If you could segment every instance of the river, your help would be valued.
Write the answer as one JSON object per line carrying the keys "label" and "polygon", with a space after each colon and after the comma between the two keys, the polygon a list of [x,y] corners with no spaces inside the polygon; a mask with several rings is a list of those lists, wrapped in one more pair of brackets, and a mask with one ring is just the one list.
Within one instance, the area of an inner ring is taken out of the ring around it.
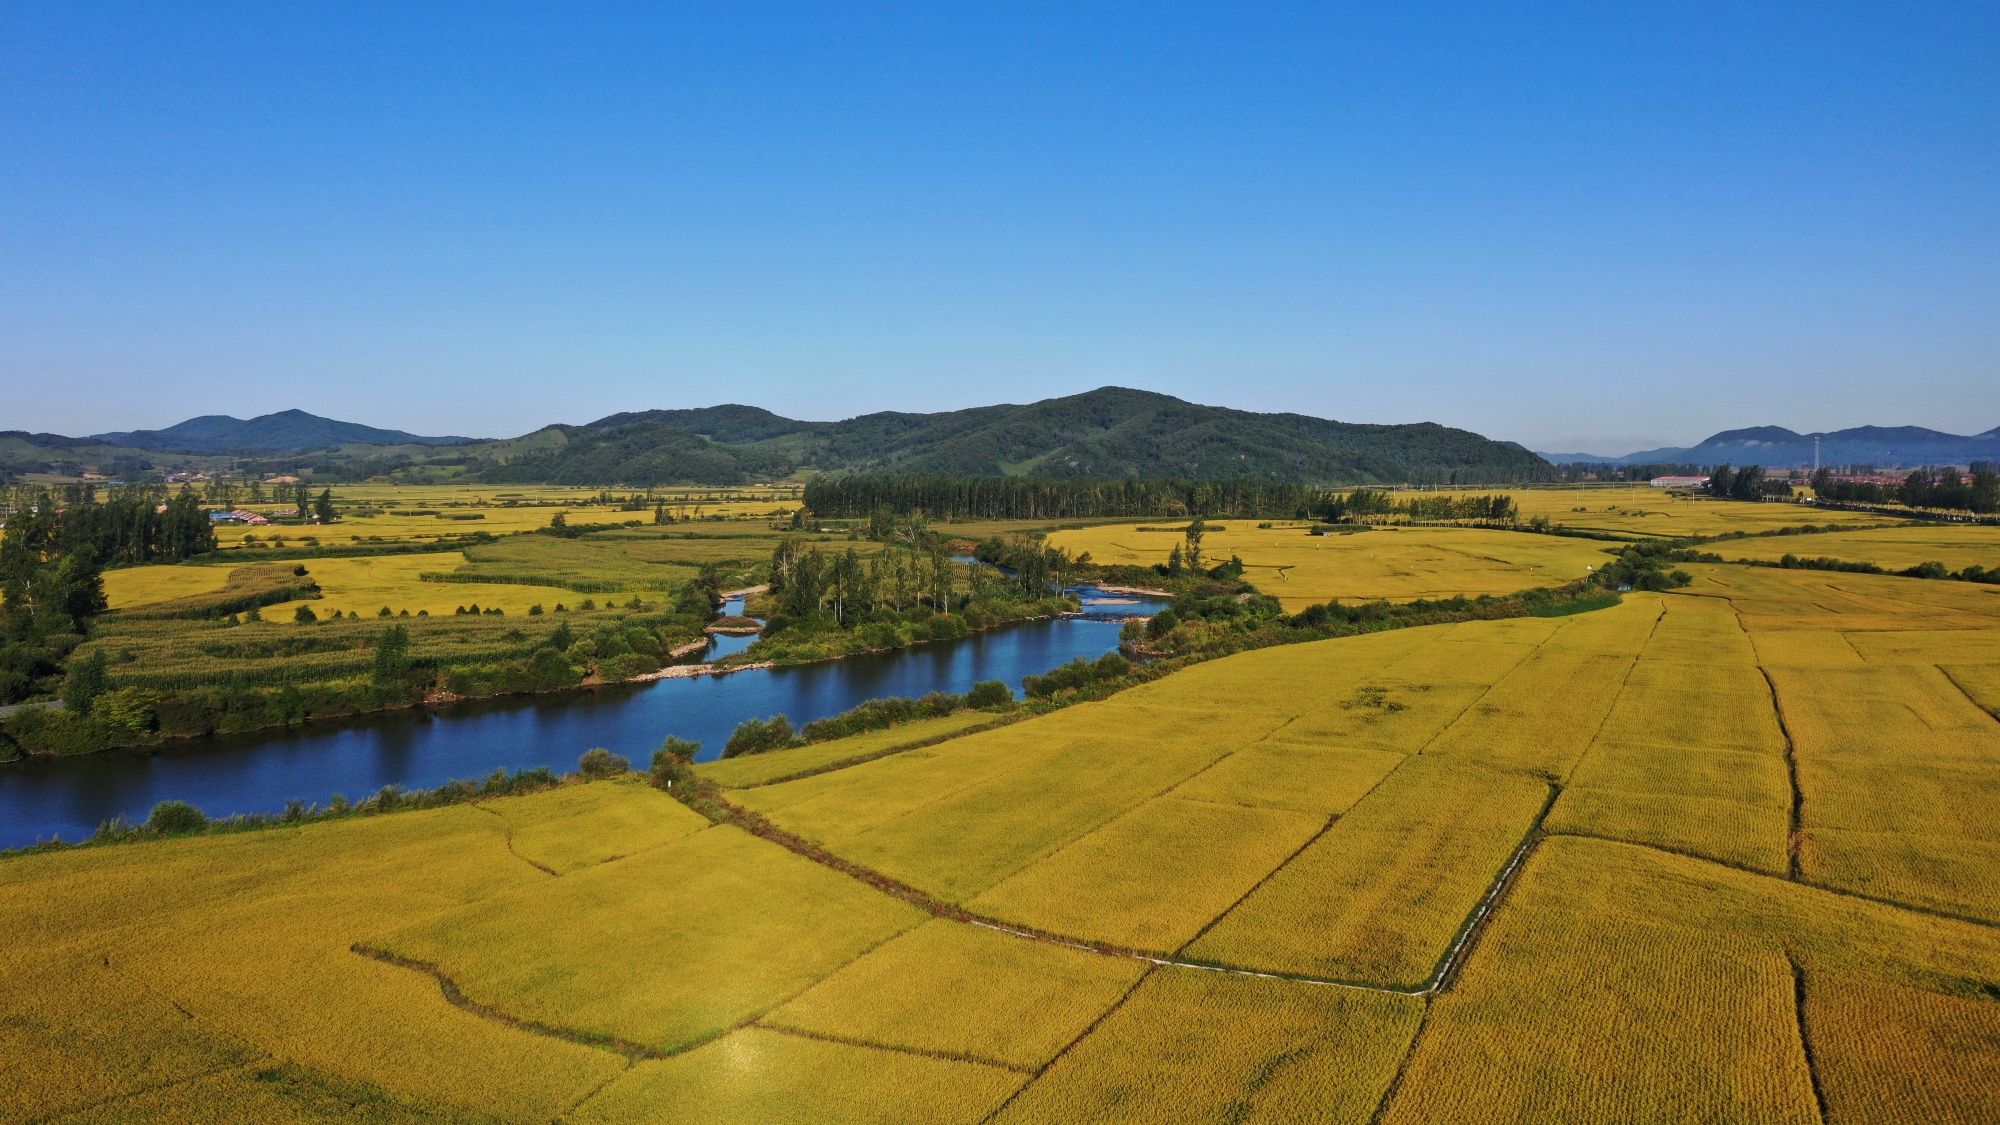
{"label": "river", "polygon": [[[455,778],[475,778],[498,768],[568,771],[584,750],[601,746],[626,756],[639,769],[669,733],[703,743],[702,760],[716,758],[738,722],[785,713],[796,725],[838,713],[870,698],[967,691],[977,680],[1000,679],[1019,692],[1023,676],[1046,671],[1079,655],[1093,657],[1115,648],[1123,614],[1152,614],[1163,602],[1103,593],[1083,587],[1084,615],[999,628],[963,639],[815,664],[521,696],[394,712],[249,734],[174,741],[153,752],[119,752],[0,765],[0,849],[51,839],[82,840],[115,816],[141,821],[156,802],[172,798],[190,801],[212,816],[279,812],[290,799],[322,804],[338,793],[355,800],[388,785],[425,789]],[[715,637],[706,660],[745,648],[753,638]],[[738,601],[724,612],[742,612]]]}

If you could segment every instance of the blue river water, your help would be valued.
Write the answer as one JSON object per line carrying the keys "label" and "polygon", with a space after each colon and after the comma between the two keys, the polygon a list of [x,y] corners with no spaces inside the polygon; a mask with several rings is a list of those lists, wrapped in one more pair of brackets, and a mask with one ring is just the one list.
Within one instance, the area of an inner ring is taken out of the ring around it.
{"label": "blue river water", "polygon": [[[743,719],[784,714],[797,724],[840,713],[869,698],[965,691],[980,680],[1000,679],[1019,692],[1023,676],[1044,672],[1077,656],[1094,657],[1115,648],[1123,614],[1151,614],[1164,603],[1083,588],[1085,615],[1004,627],[963,639],[823,663],[473,702],[313,724],[282,730],[170,742],[154,753],[119,752],[0,765],[0,849],[49,839],[80,840],[117,815],[141,821],[156,802],[172,798],[190,801],[212,816],[277,812],[291,799],[323,804],[336,793],[359,799],[387,785],[424,789],[455,778],[475,778],[500,767],[518,771],[544,765],[563,773],[589,748],[606,747],[642,768],[668,734],[702,742],[704,760],[718,756],[728,736]],[[716,637],[706,660],[739,650],[754,638]]]}

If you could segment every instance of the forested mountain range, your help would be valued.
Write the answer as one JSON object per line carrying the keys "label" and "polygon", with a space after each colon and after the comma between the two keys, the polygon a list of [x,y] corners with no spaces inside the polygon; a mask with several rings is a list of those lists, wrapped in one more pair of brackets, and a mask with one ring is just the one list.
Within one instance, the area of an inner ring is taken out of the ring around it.
{"label": "forested mountain range", "polygon": [[259,455],[259,468],[308,471],[335,480],[425,466],[468,481],[594,485],[734,484],[783,477],[801,470],[883,473],[1076,478],[1255,479],[1316,484],[1499,482],[1541,479],[1552,469],[1524,447],[1432,423],[1389,425],[1347,423],[1290,413],[1260,413],[1200,405],[1153,392],[1107,387],[1075,396],[935,413],[880,412],[833,422],[801,421],[746,405],[620,413],[581,425],[552,425],[509,440],[434,438],[331,420],[294,410],[244,421],[222,416],[199,417],[166,429],[66,439],[48,435],[14,435],[25,452],[49,462],[118,452],[121,473],[134,471],[133,450],[146,450],[164,466],[178,454]]}
{"label": "forested mountain range", "polygon": [[1382,425],[1344,423],[1295,414],[1265,414],[1199,405],[1157,393],[1109,387],[1086,393],[1024,405],[1000,405],[929,414],[884,412],[828,423],[790,420],[757,408],[737,406],[615,415],[584,426],[547,427],[534,447],[514,452],[501,442],[467,466],[486,480],[646,484],[682,480],[722,484],[805,469],[988,476],[1238,478],[1310,482],[1495,481],[1531,479],[1548,471],[1546,463],[1520,446],[1430,423]]}
{"label": "forested mountain range", "polygon": [[226,415],[209,415],[192,418],[165,429],[96,434],[90,440],[106,444],[165,452],[299,451],[355,444],[388,445],[456,445],[474,440],[462,437],[428,437],[331,419],[294,409],[243,420]]}
{"label": "forested mountain range", "polygon": [[1811,467],[1814,463],[1814,437],[1820,438],[1819,463],[1827,465],[1874,465],[1882,467],[1963,464],[1976,460],[2000,460],[2000,426],[1977,435],[1961,436],[1915,426],[1893,427],[1866,426],[1816,434],[1801,434],[1776,425],[1723,431],[1694,446],[1651,449],[1620,456],[1600,456],[1589,454],[1542,454],[1553,463],[1740,465],[1756,464],[1776,468]]}

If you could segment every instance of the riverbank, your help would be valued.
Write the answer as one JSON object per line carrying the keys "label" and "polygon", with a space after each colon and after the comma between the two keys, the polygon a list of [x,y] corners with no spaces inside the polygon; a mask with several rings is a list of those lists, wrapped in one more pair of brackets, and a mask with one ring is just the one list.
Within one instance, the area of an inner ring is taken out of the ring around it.
{"label": "riverbank", "polygon": [[668,734],[702,743],[699,761],[715,758],[743,719],[785,714],[799,727],[875,698],[968,693],[979,682],[998,679],[1019,693],[1023,681],[1081,656],[1093,659],[1116,648],[1120,624],[1080,616],[1042,620],[904,651],[865,653],[811,664],[736,670],[746,674],[682,674],[654,681],[605,683],[590,688],[446,702],[280,728],[167,740],[134,750],[32,758],[0,768],[0,848],[51,838],[83,839],[116,815],[139,821],[161,799],[187,800],[215,816],[280,812],[290,800],[325,802],[335,792],[356,797],[392,784],[409,790],[434,788],[454,778],[482,778],[496,769],[570,768],[583,750],[600,746],[642,763]]}

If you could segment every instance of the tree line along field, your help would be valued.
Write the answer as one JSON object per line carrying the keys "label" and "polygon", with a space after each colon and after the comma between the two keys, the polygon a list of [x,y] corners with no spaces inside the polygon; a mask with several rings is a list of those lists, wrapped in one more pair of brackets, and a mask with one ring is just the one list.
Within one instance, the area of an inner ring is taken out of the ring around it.
{"label": "tree line along field", "polygon": [[[634,776],[442,808],[0,859],[0,904],[16,938],[0,949],[0,1120],[166,1119],[567,1121],[1698,1121],[1981,1122],[2000,1116],[2000,588],[1889,576],[1689,563],[1692,584],[1592,612],[1402,629],[1241,653],[1042,716],[995,725],[971,713],[703,766],[720,823]],[[1347,536],[1417,548],[1432,528]]]}

